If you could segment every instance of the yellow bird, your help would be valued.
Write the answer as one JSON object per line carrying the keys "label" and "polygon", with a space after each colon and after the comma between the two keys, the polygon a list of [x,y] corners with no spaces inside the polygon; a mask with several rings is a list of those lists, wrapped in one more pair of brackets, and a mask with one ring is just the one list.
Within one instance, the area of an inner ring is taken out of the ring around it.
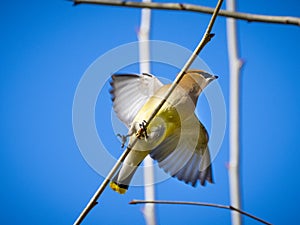
{"label": "yellow bird", "polygon": [[[152,112],[164,97],[171,84],[163,85],[155,76],[148,74],[137,75],[131,74],[124,74],[112,75],[111,88],[111,92],[114,110],[121,121],[126,124],[129,129],[128,135],[130,147],[133,140],[134,135],[139,136],[138,140],[124,161],[122,166],[110,183],[110,187],[115,191],[121,194],[125,193],[136,170],[143,160],[148,154],[157,161],[159,166],[172,176],[192,185],[194,187],[199,179],[201,185],[205,185],[206,181],[213,183],[210,155],[208,147],[208,134],[205,128],[195,114],[195,109],[199,95],[206,86],[218,77],[201,70],[188,70],[165,103],[147,127],[143,129]],[[141,135],[137,134],[142,131]]]}

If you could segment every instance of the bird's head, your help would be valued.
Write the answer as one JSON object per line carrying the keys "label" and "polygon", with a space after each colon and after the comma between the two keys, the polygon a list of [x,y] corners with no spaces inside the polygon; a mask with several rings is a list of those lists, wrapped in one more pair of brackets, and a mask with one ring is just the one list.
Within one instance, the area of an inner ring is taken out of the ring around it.
{"label": "bird's head", "polygon": [[188,70],[179,83],[179,84],[184,90],[188,91],[190,96],[196,105],[196,102],[200,94],[209,83],[214,80],[218,78],[219,77],[210,74],[202,70]]}

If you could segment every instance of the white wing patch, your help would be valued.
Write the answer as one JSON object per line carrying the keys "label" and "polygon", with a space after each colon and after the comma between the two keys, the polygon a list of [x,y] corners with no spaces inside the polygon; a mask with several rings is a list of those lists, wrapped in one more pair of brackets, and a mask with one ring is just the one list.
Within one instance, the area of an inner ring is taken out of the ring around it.
{"label": "white wing patch", "polygon": [[112,75],[112,80],[110,84],[112,88],[110,92],[112,96],[113,106],[114,110],[121,121],[128,127],[129,127],[137,113],[150,97],[163,85],[156,77],[149,74],[135,75],[137,74],[118,74],[116,75]]}

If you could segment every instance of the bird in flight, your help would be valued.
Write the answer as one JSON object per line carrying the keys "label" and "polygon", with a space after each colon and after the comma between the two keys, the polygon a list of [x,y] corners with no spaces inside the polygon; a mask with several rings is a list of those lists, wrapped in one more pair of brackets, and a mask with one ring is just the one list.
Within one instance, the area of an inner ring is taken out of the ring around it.
{"label": "bird in flight", "polygon": [[111,78],[111,88],[110,93],[112,97],[113,107],[118,117],[129,129],[127,136],[129,138],[128,147],[132,144],[134,139],[136,139],[135,144],[125,159],[120,169],[111,181],[110,186],[116,192],[123,194],[127,191],[131,180],[135,172],[145,157],[149,154],[152,158],[158,162],[159,167],[172,176],[195,187],[199,180],[201,185],[205,185],[206,181],[213,183],[210,153],[208,147],[208,134],[204,126],[197,117],[195,113],[198,98],[205,87],[218,77],[201,70],[188,70],[163,105],[148,125],[147,120],[163,99],[171,84],[163,85],[158,78],[150,74],[114,74]]}

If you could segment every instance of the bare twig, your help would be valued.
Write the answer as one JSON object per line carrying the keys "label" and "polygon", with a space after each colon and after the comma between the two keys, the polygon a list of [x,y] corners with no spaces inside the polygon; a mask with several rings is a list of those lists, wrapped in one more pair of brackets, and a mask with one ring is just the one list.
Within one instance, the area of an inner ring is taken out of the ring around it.
{"label": "bare twig", "polygon": [[146,128],[150,123],[161,108],[165,103],[176,87],[193,62],[207,43],[209,42],[214,35],[215,34],[211,34],[211,31],[214,23],[219,11],[222,4],[223,0],[219,0],[217,5],[213,14],[206,30],[201,40],[198,45],[177,76],[161,101],[153,111],[149,118],[145,121],[147,121]]}
{"label": "bare twig", "polygon": [[183,77],[186,72],[196,58],[204,47],[211,39],[214,35],[211,32],[212,28],[222,4],[223,0],[218,0],[218,2],[207,28],[200,42],[188,60],[179,73],[162,100],[161,100],[160,104],[156,106],[149,118],[147,118],[147,122],[144,127],[140,129],[139,135],[132,136],[133,138],[132,142],[126,149],[120,157],[117,162],[111,170],[96,192],[87,205],[81,213],[73,225],[79,225],[90,211],[97,203],[97,200],[105,189],[109,182],[117,171],[120,166],[125,159],[128,154],[137,142],[139,137],[151,122],[172,93],[175,88]]}
{"label": "bare twig", "polygon": [[[151,74],[150,67],[150,47],[149,40],[151,24],[151,10],[144,8],[141,11],[141,20],[140,29],[138,33],[139,45],[139,57],[140,73],[146,73]],[[144,196],[145,200],[154,200],[155,198],[154,176],[153,159],[148,155],[144,160]],[[146,204],[143,211],[143,214],[147,225],[157,225],[156,214],[156,210],[154,204]],[[143,2],[149,2],[152,0],[143,0]]]}
{"label": "bare twig", "polygon": [[[236,20],[230,18],[226,18],[227,26],[227,33],[228,53],[229,61],[230,83],[230,109],[229,144],[230,158],[228,171],[229,173],[229,184],[231,205],[237,208],[241,208],[240,180],[240,158],[239,129],[239,99],[240,95],[239,91],[240,83],[240,70],[242,66],[242,62],[239,58],[237,40],[237,35]],[[231,215],[232,225],[242,225],[242,220],[241,215],[235,211],[232,211]],[[227,0],[226,3],[227,10],[231,11],[235,11],[235,0]]]}
{"label": "bare twig", "polygon": [[127,148],[120,157],[105,179],[97,190],[96,192],[90,200],[86,207],[84,209],[81,213],[77,219],[74,223],[74,225],[78,225],[81,224],[81,223],[90,211],[96,204],[97,206],[97,200],[105,189],[111,179],[127,156],[131,149],[129,148]]}
{"label": "bare twig", "polygon": [[[119,6],[137,8],[147,8],[163,10],[175,10],[195,12],[203,13],[208,14],[213,14],[214,8],[196,5],[191,4],[171,3],[142,2],[128,1],[104,0],[73,0],[75,5],[83,3],[88,4],[108,5],[113,6]],[[266,23],[287,24],[300,26],[300,18],[296,17],[286,16],[274,16],[264,15],[245,13],[234,12],[225,10],[220,10],[219,15],[221,16],[228,17],[241,20],[245,20],[249,22],[262,22]]]}
{"label": "bare twig", "polygon": [[262,219],[244,211],[229,205],[224,205],[211,203],[197,202],[180,201],[176,201],[158,200],[151,201],[141,200],[133,200],[128,204],[147,204],[151,203],[154,204],[162,204],[185,205],[189,205],[204,206],[218,208],[226,209],[230,210],[235,211],[246,216],[256,220],[264,224],[271,225],[273,225],[272,224]]}

